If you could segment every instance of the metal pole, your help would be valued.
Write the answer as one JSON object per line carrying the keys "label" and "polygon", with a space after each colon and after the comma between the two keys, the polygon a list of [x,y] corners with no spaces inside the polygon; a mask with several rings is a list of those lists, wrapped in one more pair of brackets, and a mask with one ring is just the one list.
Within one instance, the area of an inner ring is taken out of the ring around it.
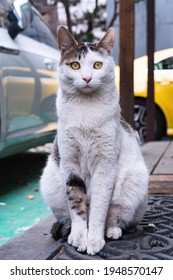
{"label": "metal pole", "polygon": [[154,60],[155,40],[155,0],[147,0],[147,45],[148,65],[148,76],[147,93],[148,91],[147,98],[147,141],[153,141],[155,137],[154,134],[154,119],[155,115],[154,110]]}
{"label": "metal pole", "polygon": [[133,71],[134,49],[134,0],[120,0],[120,56],[120,103],[123,117],[134,127],[134,98],[133,75]]}

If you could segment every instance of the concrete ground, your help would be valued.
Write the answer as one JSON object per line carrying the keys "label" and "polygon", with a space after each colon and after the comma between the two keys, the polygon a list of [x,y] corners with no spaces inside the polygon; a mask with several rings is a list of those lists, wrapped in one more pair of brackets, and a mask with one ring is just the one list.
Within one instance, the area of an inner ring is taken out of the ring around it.
{"label": "concrete ground", "polygon": [[[143,259],[153,260],[157,259],[162,260],[173,260],[173,141],[165,141],[163,142],[150,142],[146,144],[141,148],[150,173],[149,196],[148,207],[142,222],[137,228],[130,231],[125,231],[121,239],[117,240],[106,240],[106,243],[103,249],[96,256],[90,256],[85,253],[82,254],[76,251],[75,247],[68,245],[67,240],[61,240],[55,241],[50,234],[50,230],[53,222],[55,222],[55,218],[51,216],[42,221],[19,236],[11,240],[0,247],[0,259],[74,259],[122,259],[136,259],[145,260]],[[30,168],[34,168],[36,160],[29,163]],[[6,179],[10,181],[10,176]],[[40,166],[40,170],[43,163]]]}

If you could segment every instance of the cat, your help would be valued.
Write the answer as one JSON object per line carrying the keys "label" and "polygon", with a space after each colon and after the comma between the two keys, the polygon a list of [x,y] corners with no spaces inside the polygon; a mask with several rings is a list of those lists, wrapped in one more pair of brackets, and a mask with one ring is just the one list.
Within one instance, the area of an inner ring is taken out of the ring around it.
{"label": "cat", "polygon": [[49,157],[40,180],[40,187],[42,196],[52,210],[57,220],[52,229],[52,234],[56,240],[63,235],[68,235],[68,243],[76,247],[79,252],[85,251],[91,255],[97,254],[105,244],[105,237],[118,240],[122,235],[122,230],[140,223],[146,208],[148,195],[148,172],[136,140],[134,131],[131,127],[122,117],[119,102],[119,95],[116,89],[115,82],[114,63],[112,55],[115,34],[114,29],[110,28],[98,43],[78,43],[65,27],[61,26],[58,31],[58,42],[61,54],[58,73],[59,87],[57,98],[58,126],[58,132],[53,145],[53,151]]}

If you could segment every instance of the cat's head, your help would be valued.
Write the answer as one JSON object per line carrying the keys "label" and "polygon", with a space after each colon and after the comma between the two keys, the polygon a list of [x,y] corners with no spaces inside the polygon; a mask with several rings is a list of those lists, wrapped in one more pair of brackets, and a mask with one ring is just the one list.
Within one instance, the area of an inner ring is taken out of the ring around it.
{"label": "cat's head", "polygon": [[66,28],[62,26],[58,31],[58,42],[61,53],[60,67],[59,72],[59,78],[61,85],[66,91],[88,93],[93,92],[96,90],[105,90],[110,82],[114,81],[114,64],[112,56],[112,52],[114,41],[115,34],[113,28],[110,28],[99,42],[95,44],[89,43],[78,43],[69,32]]}

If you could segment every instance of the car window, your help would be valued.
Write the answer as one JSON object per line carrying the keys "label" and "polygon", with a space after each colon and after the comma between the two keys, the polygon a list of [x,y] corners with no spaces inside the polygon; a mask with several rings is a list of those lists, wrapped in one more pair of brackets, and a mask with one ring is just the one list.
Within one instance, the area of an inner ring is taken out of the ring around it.
{"label": "car window", "polygon": [[[35,11],[33,16],[33,20],[31,26],[22,32],[20,33],[27,36],[31,38],[40,42],[42,42],[56,49],[58,49],[57,41],[54,35],[46,23],[39,14]],[[9,24],[9,22],[7,18],[9,9],[13,1],[14,0],[0,0],[0,27],[4,27],[7,28]]]}
{"label": "car window", "polygon": [[56,49],[58,49],[58,47],[57,42],[55,37],[47,25],[42,19],[39,15],[34,12],[33,20],[30,27],[25,30],[22,32],[20,33],[26,36],[50,46]]}
{"label": "car window", "polygon": [[155,70],[162,70],[169,69],[173,69],[173,57],[170,57],[166,59],[161,61],[156,64],[155,65]]}

